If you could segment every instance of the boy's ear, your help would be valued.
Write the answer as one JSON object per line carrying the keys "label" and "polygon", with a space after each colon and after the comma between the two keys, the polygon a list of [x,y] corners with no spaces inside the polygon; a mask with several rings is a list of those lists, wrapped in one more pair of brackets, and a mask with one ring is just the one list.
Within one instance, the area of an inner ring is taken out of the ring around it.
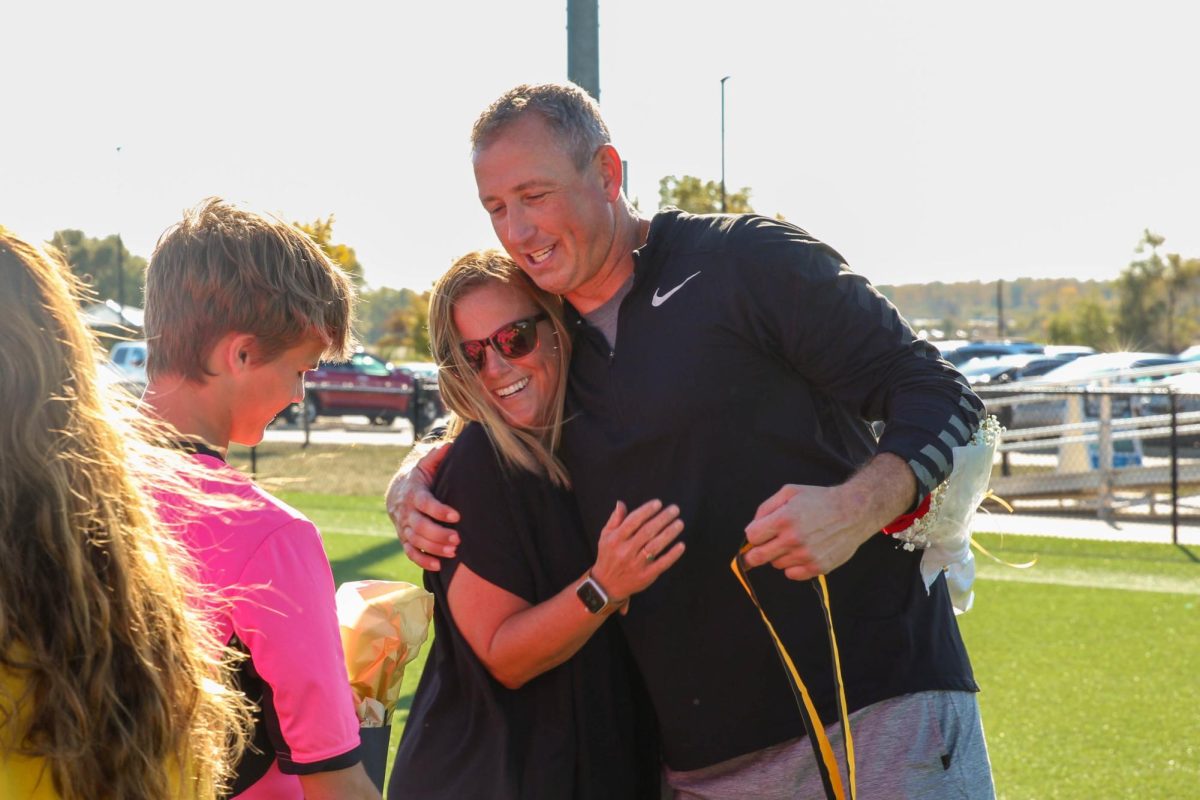
{"label": "boy's ear", "polygon": [[225,374],[236,375],[244,372],[250,368],[253,358],[254,349],[257,343],[256,338],[252,334],[230,333],[222,337],[215,346],[210,361],[210,369],[218,374]]}

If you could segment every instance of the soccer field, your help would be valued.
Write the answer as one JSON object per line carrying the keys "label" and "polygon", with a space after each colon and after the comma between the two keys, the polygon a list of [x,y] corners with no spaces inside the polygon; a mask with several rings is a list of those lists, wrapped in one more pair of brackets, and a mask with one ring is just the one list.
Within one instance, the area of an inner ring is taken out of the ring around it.
{"label": "soccer field", "polygon": [[[985,534],[978,538],[990,552],[1014,564],[1038,557],[1036,566],[1022,571],[980,558],[974,609],[959,619],[982,691],[981,701],[999,798],[1014,800],[1033,798],[1200,798],[1200,584],[1200,551],[1166,545],[1129,544]],[[285,499],[308,514],[322,530],[338,582],[366,578],[420,581],[418,572],[402,555],[378,497],[284,493]],[[394,721],[393,746],[398,739],[428,647],[405,674],[405,695]]]}

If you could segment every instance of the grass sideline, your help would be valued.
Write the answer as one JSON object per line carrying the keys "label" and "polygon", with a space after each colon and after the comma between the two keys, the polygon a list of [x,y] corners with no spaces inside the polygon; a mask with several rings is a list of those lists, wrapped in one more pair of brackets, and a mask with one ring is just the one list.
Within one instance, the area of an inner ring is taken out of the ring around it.
{"label": "grass sideline", "polygon": [[[267,442],[256,447],[257,466],[256,479],[267,490],[277,494],[285,492],[311,492],[332,495],[351,495],[383,498],[388,483],[401,461],[411,448],[406,445],[333,445],[311,444],[304,449],[297,443]],[[243,471],[250,472],[250,449],[240,445],[231,445],[227,462]]]}
{"label": "grass sideline", "polygon": [[[1019,571],[979,556],[975,607],[959,620],[983,692],[980,696],[999,798],[1192,798],[1200,781],[1200,679],[1194,676],[1200,631],[1200,550],[1153,544],[1115,543],[982,533],[977,539],[993,554],[1014,564],[1038,557],[1034,568]],[[259,458],[259,475],[276,481],[282,498],[308,514],[323,532],[337,582],[373,577],[420,583],[420,572],[403,557],[382,507],[382,492],[404,449],[381,447],[308,448],[282,444],[273,458]],[[398,741],[428,650],[428,643],[404,676],[404,698],[394,721],[392,748]]]}
{"label": "grass sideline", "polygon": [[991,552],[1015,564],[1037,556],[1038,564],[1022,571],[980,559],[974,608],[959,620],[982,690],[980,697],[999,798],[1191,798],[1200,784],[1200,681],[1194,674],[1200,631],[1200,552],[1168,545],[1101,542],[983,534],[977,538]]}
{"label": "grass sideline", "polygon": [[[1121,544],[985,534],[979,539],[995,554],[1014,563],[1037,555],[1039,564],[1015,578],[1013,568],[981,563],[974,609],[959,619],[983,691],[980,696],[1000,800],[1035,798],[1191,798],[1200,782],[1200,681],[1194,678],[1196,642],[1200,641],[1200,565],[1185,550],[1167,545]],[[402,555],[390,530],[374,534],[326,533],[326,544],[338,583],[372,577],[420,582],[419,572]],[[404,698],[393,722],[393,754],[428,652],[428,643],[404,676]],[[346,510],[337,503],[306,507],[309,495],[288,498],[320,524],[322,518],[345,521]],[[1172,590],[1152,589],[1156,581]]]}

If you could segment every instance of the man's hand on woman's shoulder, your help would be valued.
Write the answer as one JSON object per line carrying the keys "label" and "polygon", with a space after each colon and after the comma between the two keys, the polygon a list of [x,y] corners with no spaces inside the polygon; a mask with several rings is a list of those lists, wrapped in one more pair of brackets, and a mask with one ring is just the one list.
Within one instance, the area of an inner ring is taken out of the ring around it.
{"label": "man's hand on woman's shoulder", "polygon": [[456,510],[438,501],[432,494],[433,481],[452,444],[444,443],[422,453],[415,447],[412,455],[420,455],[419,459],[414,462],[411,455],[403,463],[389,484],[386,495],[386,507],[407,557],[425,570],[437,571],[441,570],[441,559],[455,556],[459,538],[455,531],[445,526],[457,523],[460,517]]}

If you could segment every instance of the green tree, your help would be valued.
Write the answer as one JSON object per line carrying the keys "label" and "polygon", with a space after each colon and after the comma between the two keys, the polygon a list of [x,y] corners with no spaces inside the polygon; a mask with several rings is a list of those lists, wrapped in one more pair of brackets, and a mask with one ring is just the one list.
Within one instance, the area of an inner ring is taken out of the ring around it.
{"label": "green tree", "polygon": [[1093,295],[1083,300],[1078,307],[1075,343],[1093,347],[1101,351],[1109,349],[1112,344],[1114,327],[1112,315],[1100,296]]}
{"label": "green tree", "polygon": [[[682,177],[666,176],[660,180],[660,207],[674,206],[688,212],[700,214],[721,212],[721,184],[713,180],[705,182],[695,176],[683,175]],[[729,191],[727,186],[726,199],[726,210],[730,213],[750,213],[754,211],[750,203],[751,188],[744,187],[736,191]]]}
{"label": "green tree", "polygon": [[377,289],[364,288],[360,291],[356,312],[356,335],[363,342],[374,344],[387,333],[386,325],[393,313],[403,308],[409,303],[414,292],[408,289],[396,289],[389,287],[381,287]]}
{"label": "green tree", "polygon": [[1135,251],[1143,257],[1130,263],[1117,280],[1118,298],[1117,333],[1122,344],[1131,347],[1144,347],[1174,352],[1178,351],[1200,333],[1200,325],[1196,319],[1200,306],[1200,259],[1185,258],[1178,254],[1167,254],[1165,258],[1158,252],[1166,239],[1146,229]]}
{"label": "green tree", "polygon": [[[115,234],[102,238],[89,237],[81,231],[72,229],[55,231],[50,243],[64,254],[72,272],[88,286],[99,300],[113,299],[126,305],[141,305],[144,287],[146,262],[144,258],[132,255]],[[120,280],[118,276],[118,263],[120,263]]]}
{"label": "green tree", "polygon": [[1185,259],[1179,253],[1167,254],[1164,272],[1166,303],[1166,325],[1165,340],[1167,352],[1174,353],[1180,351],[1200,337],[1200,259]]}
{"label": "green tree", "polygon": [[1161,236],[1152,233],[1147,229],[1135,250],[1140,254],[1150,251],[1144,258],[1133,261],[1122,272],[1118,279],[1118,315],[1116,330],[1120,343],[1134,349],[1157,346],[1157,333],[1165,316],[1166,306],[1162,290],[1164,273],[1164,264],[1157,250],[1164,240]]}
{"label": "green tree", "polygon": [[1048,319],[1045,328],[1047,341],[1052,344],[1058,344],[1067,343],[1074,344],[1074,328],[1070,314],[1065,312],[1058,312]]}
{"label": "green tree", "polygon": [[333,225],[336,218],[331,214],[323,220],[319,218],[311,223],[293,222],[295,226],[309,235],[330,259],[348,273],[357,288],[363,284],[362,267],[353,248],[345,244],[333,242]]}
{"label": "green tree", "polygon": [[1104,297],[1097,292],[1062,307],[1051,315],[1045,327],[1046,336],[1050,343],[1059,344],[1073,344],[1090,346],[1100,350],[1107,350],[1112,346],[1114,330],[1113,316]]}
{"label": "green tree", "polygon": [[397,350],[403,351],[406,357],[413,360],[428,360],[432,357],[429,337],[428,318],[429,292],[419,294],[410,289],[401,289],[400,294],[404,295],[405,302],[391,311],[383,326],[383,333],[378,340],[377,347],[392,354]]}

